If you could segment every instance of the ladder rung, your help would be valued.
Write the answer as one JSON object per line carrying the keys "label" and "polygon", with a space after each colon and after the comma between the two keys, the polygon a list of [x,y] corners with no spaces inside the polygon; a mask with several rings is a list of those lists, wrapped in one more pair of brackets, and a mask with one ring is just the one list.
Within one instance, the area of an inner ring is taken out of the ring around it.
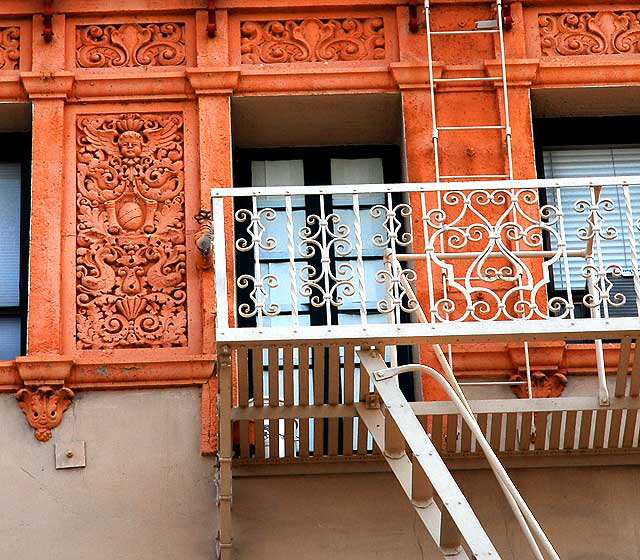
{"label": "ladder rung", "polygon": [[476,179],[483,178],[481,179],[498,178],[509,178],[509,175],[501,174],[492,175],[488,174],[483,174],[479,175],[471,175],[449,176],[441,175],[439,179]]}
{"label": "ladder rung", "polygon": [[433,81],[436,82],[457,82],[480,81],[494,81],[503,80],[502,76],[489,77],[483,76],[485,77],[470,77],[448,78],[434,78]]}
{"label": "ladder rung", "polygon": [[437,130],[479,130],[500,129],[506,129],[505,125],[472,125],[470,126],[439,126]]}
{"label": "ladder rung", "polygon": [[449,35],[472,34],[486,34],[499,33],[499,29],[476,29],[472,30],[458,30],[436,31],[432,31],[430,35]]}

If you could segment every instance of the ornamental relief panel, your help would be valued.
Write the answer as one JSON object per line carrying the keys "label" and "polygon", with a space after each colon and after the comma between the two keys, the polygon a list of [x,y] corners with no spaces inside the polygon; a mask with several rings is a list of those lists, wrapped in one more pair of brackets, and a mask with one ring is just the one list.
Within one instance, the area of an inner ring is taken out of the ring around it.
{"label": "ornamental relief panel", "polygon": [[590,55],[599,54],[627,54],[640,53],[640,10],[634,11],[617,11],[583,12],[556,14],[540,14],[538,19],[542,56]]}
{"label": "ornamental relief panel", "polygon": [[353,61],[385,59],[386,53],[384,20],[381,16],[369,18],[336,18],[326,19],[310,18],[297,20],[257,21],[246,21],[241,23],[241,60],[243,64]]}
{"label": "ornamental relief panel", "polygon": [[186,279],[186,259],[184,207],[183,118],[177,114],[123,114],[77,118],[77,165],[76,336],[78,349],[161,347],[185,346],[187,342]]}
{"label": "ornamental relief panel", "polygon": [[15,70],[19,69],[20,55],[20,28],[16,26],[17,27],[0,27],[0,70]]}
{"label": "ornamental relief panel", "polygon": [[105,24],[80,26],[76,27],[76,65],[81,68],[88,68],[172,66],[185,65],[185,27],[183,23],[125,23],[123,24]]}

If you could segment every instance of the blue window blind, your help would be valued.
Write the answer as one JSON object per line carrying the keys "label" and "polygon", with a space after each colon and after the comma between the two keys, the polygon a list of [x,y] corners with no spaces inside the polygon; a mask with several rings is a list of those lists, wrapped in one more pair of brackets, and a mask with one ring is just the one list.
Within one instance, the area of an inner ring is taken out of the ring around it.
{"label": "blue window blind", "polygon": [[[577,149],[555,149],[543,150],[545,178],[571,178],[607,176],[640,175],[640,148],[632,147],[618,147],[590,148]],[[614,226],[619,234],[615,239],[602,241],[603,259],[605,264],[618,264],[625,268],[632,268],[627,239],[628,233],[624,216],[625,209],[621,189],[616,187],[606,187],[601,194],[601,198],[609,199],[614,203],[615,209],[606,215],[605,224]],[[562,204],[565,215],[565,229],[568,239],[568,250],[584,249],[586,243],[577,237],[578,229],[586,226],[586,215],[576,212],[574,206],[577,200],[590,200],[590,190],[586,187],[582,188],[565,189],[562,194]],[[585,280],[580,273],[585,261],[576,258],[570,260],[570,273],[572,289],[584,288]],[[554,282],[557,289],[566,289],[561,263],[554,265]],[[640,218],[640,199],[632,198],[631,205],[634,219]],[[554,191],[550,191],[550,203],[557,204]]]}
{"label": "blue window blind", "polygon": [[20,217],[21,213],[20,178],[20,163],[0,163],[0,360],[10,360],[20,353],[20,340],[21,324],[19,308],[20,304]]}

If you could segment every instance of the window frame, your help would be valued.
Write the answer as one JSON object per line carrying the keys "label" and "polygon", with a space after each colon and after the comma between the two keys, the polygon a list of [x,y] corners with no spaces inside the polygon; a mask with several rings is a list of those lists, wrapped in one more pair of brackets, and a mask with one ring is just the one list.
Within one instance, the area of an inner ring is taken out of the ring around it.
{"label": "window frame", "polygon": [[20,164],[20,218],[19,281],[19,306],[0,306],[0,316],[7,317],[20,317],[20,355],[25,355],[27,351],[28,292],[29,288],[29,255],[31,204],[31,133],[15,132],[13,133],[0,133],[0,164]]}
{"label": "window frame", "polygon": [[[533,118],[533,136],[536,171],[538,178],[546,179],[544,167],[544,151],[551,149],[558,149],[577,150],[581,149],[626,148],[640,147],[640,115],[623,116],[556,117]],[[587,290],[573,288],[574,301],[576,317],[589,317],[589,312],[581,302]],[[567,294],[565,290],[557,287],[551,270],[550,295]],[[548,203],[546,190],[540,189],[540,203],[543,205]],[[550,249],[549,239],[545,239],[545,249]]]}
{"label": "window frame", "polygon": [[[303,160],[304,184],[310,187],[331,184],[331,159],[358,159],[381,158],[383,168],[383,179],[385,183],[400,183],[402,178],[401,151],[400,147],[395,145],[340,145],[336,146],[264,148],[238,148],[234,150],[233,163],[234,188],[252,187],[252,178],[251,161]],[[416,387],[411,373],[399,375],[400,386],[408,400],[414,400]],[[251,258],[239,258],[236,251],[236,277],[245,274],[253,275],[253,264]],[[325,309],[309,306],[310,324],[326,324],[323,319]],[[400,363],[411,363],[411,346],[400,346],[398,350],[398,359]],[[238,326],[251,326],[252,320],[236,316]],[[248,380],[248,388],[250,399],[253,395],[253,375],[249,371]],[[327,385],[327,371],[325,374],[323,402],[328,402]],[[329,364],[328,348],[325,348],[324,364]],[[318,213],[318,207],[308,207],[305,201],[305,205],[311,213]],[[339,425],[339,446],[342,446],[341,424]],[[337,310],[332,309],[332,323],[336,317]],[[328,441],[325,434],[325,448],[322,453],[326,454]],[[331,212],[333,205],[329,204],[326,211]],[[323,422],[325,433],[329,424]],[[332,263],[341,261],[332,257]],[[236,228],[236,236],[241,232]]]}

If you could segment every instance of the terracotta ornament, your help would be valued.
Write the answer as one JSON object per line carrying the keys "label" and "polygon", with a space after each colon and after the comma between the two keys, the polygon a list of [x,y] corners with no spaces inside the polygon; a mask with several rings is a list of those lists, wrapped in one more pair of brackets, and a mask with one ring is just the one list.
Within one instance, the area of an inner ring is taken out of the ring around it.
{"label": "terracotta ornament", "polygon": [[184,346],[187,342],[186,279],[186,257],[184,211],[183,118],[176,114],[123,114],[78,118],[77,231],[76,268],[77,282],[77,347],[83,349]]}
{"label": "terracotta ornament", "polygon": [[616,11],[582,12],[555,14],[541,14],[538,18],[542,55],[547,57],[554,56],[607,54],[625,54],[640,53],[640,11]]}
{"label": "terracotta ornament", "polygon": [[52,436],[51,431],[61,423],[64,411],[70,406],[74,394],[71,389],[64,387],[54,388],[47,385],[37,387],[29,387],[21,389],[15,394],[20,407],[26,416],[29,424],[35,430],[34,437],[41,442],[48,442]]}
{"label": "terracotta ornament", "polygon": [[20,27],[0,27],[0,70],[15,70],[19,69],[20,55]]}
{"label": "terracotta ornament", "polygon": [[[531,375],[532,387],[532,398],[555,398],[561,396],[568,381],[567,377],[564,374],[557,372],[547,374],[540,371],[533,371]],[[519,398],[529,398],[527,383],[523,383],[512,387],[513,393]],[[519,374],[511,376],[509,381],[514,382],[526,382],[526,377]]]}
{"label": "terracotta ornament", "polygon": [[76,65],[81,68],[93,68],[151,66],[177,66],[186,64],[185,54],[184,23],[125,23],[117,25],[112,24],[80,26],[76,28]]}
{"label": "terracotta ornament", "polygon": [[385,59],[384,19],[380,17],[359,18],[287,20],[256,22],[246,21],[241,24],[241,42],[242,64],[352,61]]}
{"label": "terracotta ornament", "polygon": [[201,257],[200,268],[204,270],[211,268],[213,264],[213,253],[212,249],[213,241],[212,212],[205,210],[200,210],[193,219],[200,225],[200,229],[196,236],[195,243]]}

